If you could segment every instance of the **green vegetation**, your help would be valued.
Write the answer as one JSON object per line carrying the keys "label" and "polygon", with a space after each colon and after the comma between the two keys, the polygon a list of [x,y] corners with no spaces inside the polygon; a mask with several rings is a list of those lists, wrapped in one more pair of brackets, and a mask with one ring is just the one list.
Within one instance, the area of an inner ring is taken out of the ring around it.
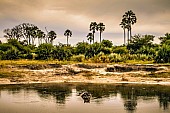
{"label": "green vegetation", "polygon": [[[68,40],[72,35],[72,31],[68,29],[64,32],[64,36],[66,36],[67,40],[67,44],[58,43],[58,45],[54,44],[54,40],[57,38],[57,34],[53,31],[50,31],[46,33],[42,31],[36,26],[32,24],[26,23],[21,24],[16,26],[11,29],[5,29],[4,31],[6,39],[7,39],[7,43],[2,43],[0,40],[0,60],[16,60],[20,59],[35,60],[53,60],[57,62],[83,62],[106,63],[154,63],[152,62],[159,63],[170,63],[170,34],[166,33],[164,37],[159,37],[160,41],[160,44],[153,44],[153,39],[154,41],[155,36],[151,35],[136,35],[132,36],[132,25],[136,23],[137,19],[134,12],[130,10],[124,14],[122,20],[121,24],[120,24],[124,31],[124,44],[120,46],[113,46],[112,42],[108,40],[102,40],[102,34],[105,29],[105,25],[102,23],[97,24],[96,22],[91,22],[89,29],[92,32],[87,34],[87,40],[89,40],[90,44],[86,42],[79,42],[74,46],[69,45]],[[94,41],[94,36],[96,31],[99,31],[100,35],[99,34],[100,43]],[[128,32],[128,39],[126,39],[125,33],[126,29]],[[34,43],[36,39],[39,43]],[[128,42],[126,45],[126,40]]]}

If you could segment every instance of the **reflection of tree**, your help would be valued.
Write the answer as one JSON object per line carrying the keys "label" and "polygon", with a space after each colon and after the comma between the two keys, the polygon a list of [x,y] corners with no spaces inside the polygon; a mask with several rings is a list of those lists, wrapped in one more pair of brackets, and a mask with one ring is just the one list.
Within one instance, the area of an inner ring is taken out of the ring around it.
{"label": "reflection of tree", "polygon": [[56,100],[57,103],[61,104],[65,104],[65,100],[67,96],[68,97],[71,93],[71,87],[70,87],[66,84],[49,84],[45,85],[39,86],[35,88],[38,92],[40,96],[44,98],[49,98],[47,97],[53,96]]}
{"label": "reflection of tree", "polygon": [[161,109],[163,107],[164,110],[168,109],[168,107],[170,100],[170,95],[169,95],[166,93],[159,93],[158,96]]}
{"label": "reflection of tree", "polygon": [[82,85],[77,85],[76,90],[79,92],[87,91],[88,92],[92,95],[93,99],[107,98],[110,97],[111,94],[115,94],[116,96],[117,92],[116,87],[115,85],[111,85],[107,84],[108,85],[104,84],[80,84]]}
{"label": "reflection of tree", "polygon": [[127,97],[129,98],[125,101],[124,106],[126,110],[131,111],[135,110],[137,105],[136,95],[135,95],[133,87],[130,94],[129,91]]}

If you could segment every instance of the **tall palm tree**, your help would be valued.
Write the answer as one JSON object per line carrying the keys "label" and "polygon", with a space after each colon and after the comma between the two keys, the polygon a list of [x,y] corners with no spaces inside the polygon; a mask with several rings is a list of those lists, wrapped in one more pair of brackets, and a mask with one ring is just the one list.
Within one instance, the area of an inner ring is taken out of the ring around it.
{"label": "tall palm tree", "polygon": [[45,33],[43,31],[39,30],[37,30],[37,34],[38,42],[39,45],[42,44],[42,39],[46,38],[45,37]]}
{"label": "tall palm tree", "polygon": [[92,31],[93,37],[93,44],[94,42],[94,34],[96,30],[97,26],[97,23],[95,22],[91,22],[90,27],[90,31]]}
{"label": "tall palm tree", "polygon": [[50,33],[49,31],[47,35],[48,35],[49,42],[52,44],[53,44],[53,40],[57,37],[57,35],[54,31],[50,31]]}
{"label": "tall palm tree", "polygon": [[105,29],[105,25],[103,23],[99,23],[97,26],[97,29],[96,30],[100,32],[100,43],[101,41],[101,35],[102,33]]}
{"label": "tall palm tree", "polygon": [[[127,28],[130,35],[130,40],[132,36],[132,30],[131,32],[132,28],[132,25],[136,23],[137,21],[137,19],[135,13],[131,10],[128,11],[124,13],[126,14],[123,15],[123,19],[125,19],[125,21],[128,27]],[[129,36],[128,35],[128,37],[129,37]]]}
{"label": "tall palm tree", "polygon": [[72,31],[68,29],[64,32],[64,36],[68,37],[67,38],[67,47],[68,45],[68,38],[72,36]]}
{"label": "tall palm tree", "polygon": [[87,38],[88,41],[89,39],[90,43],[90,45],[93,40],[93,34],[92,33],[88,33]]}
{"label": "tall palm tree", "polygon": [[124,33],[124,46],[126,43],[126,35],[125,31],[127,27],[127,25],[125,19],[123,18],[120,24],[120,25],[123,29]]}

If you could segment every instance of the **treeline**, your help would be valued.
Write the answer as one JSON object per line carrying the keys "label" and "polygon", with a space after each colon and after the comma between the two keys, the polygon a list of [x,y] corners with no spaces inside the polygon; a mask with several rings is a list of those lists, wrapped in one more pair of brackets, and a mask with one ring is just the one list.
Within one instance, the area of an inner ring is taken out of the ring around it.
{"label": "treeline", "polygon": [[[46,33],[38,28],[38,27],[32,24],[26,23],[21,24],[16,26],[11,29],[4,29],[5,36],[3,36],[7,39],[7,43],[2,43],[0,40],[0,59],[3,60],[25,59],[48,60],[69,60],[81,62],[86,61],[105,63],[120,62],[126,62],[130,60],[143,61],[152,61],[158,63],[170,63],[170,34],[166,33],[164,37],[159,37],[161,44],[153,44],[153,39],[154,41],[155,36],[151,35],[138,35],[132,36],[132,26],[137,22],[137,18],[135,14],[132,10],[128,10],[123,16],[120,25],[122,27],[124,34],[124,45],[120,46],[113,46],[112,42],[108,40],[102,40],[102,34],[105,29],[105,25],[102,23],[91,22],[89,28],[90,31],[87,36],[87,40],[91,43],[84,42],[80,42],[73,46],[69,45],[68,40],[72,35],[72,31],[68,29],[64,32],[64,36],[66,36],[67,44],[60,43],[57,45],[53,45],[54,40],[57,38],[57,34],[53,31],[48,31],[46,28]],[[95,34],[97,30],[99,33],[100,43],[95,42]],[[34,42],[38,39],[38,44]]]}
{"label": "treeline", "polygon": [[75,45],[77,46],[73,46],[66,44],[59,43],[58,45],[53,45],[50,43],[46,43],[40,44],[37,48],[36,46],[31,44],[27,44],[26,45],[24,41],[19,41],[16,39],[8,39],[8,43],[0,43],[0,59],[3,60],[27,59],[46,60],[60,60],[58,61],[69,60],[78,62],[89,61],[99,63],[126,62],[130,60],[143,61],[152,61],[158,63],[170,63],[170,34],[168,33],[164,36],[159,38],[161,42],[160,44],[153,44],[153,41],[155,36],[151,35],[138,35],[132,36],[128,44],[127,45],[117,46],[113,46],[112,42],[108,40],[101,40],[103,41],[99,43],[97,42],[92,43],[94,44],[90,44],[86,42],[80,42]]}

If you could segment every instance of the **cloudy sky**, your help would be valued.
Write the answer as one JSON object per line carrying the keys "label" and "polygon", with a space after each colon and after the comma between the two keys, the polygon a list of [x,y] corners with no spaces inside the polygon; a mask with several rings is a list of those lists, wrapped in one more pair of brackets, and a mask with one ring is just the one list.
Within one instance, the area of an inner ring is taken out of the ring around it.
{"label": "cloudy sky", "polygon": [[[133,26],[132,30],[133,34],[151,34],[157,37],[162,36],[170,30],[170,10],[169,3],[170,5],[170,0],[0,0],[0,36],[2,41],[3,33],[4,28],[11,28],[22,23],[31,23],[38,26],[41,30],[45,31],[45,26],[49,30],[53,30],[57,33],[57,37],[56,42],[66,43],[66,39],[63,35],[64,31],[68,29],[72,30],[73,36],[69,40],[70,44],[75,44],[80,41],[87,41],[86,35],[88,34],[89,30],[89,24],[94,21],[98,23],[102,22],[107,26],[103,34],[103,38],[111,40],[115,45],[119,45],[123,44],[123,31],[119,25],[121,20],[122,16],[126,11],[131,10],[136,14],[137,18],[137,23]],[[99,41],[98,34],[97,32],[95,35],[95,41]],[[157,42],[159,40],[154,40]]]}

